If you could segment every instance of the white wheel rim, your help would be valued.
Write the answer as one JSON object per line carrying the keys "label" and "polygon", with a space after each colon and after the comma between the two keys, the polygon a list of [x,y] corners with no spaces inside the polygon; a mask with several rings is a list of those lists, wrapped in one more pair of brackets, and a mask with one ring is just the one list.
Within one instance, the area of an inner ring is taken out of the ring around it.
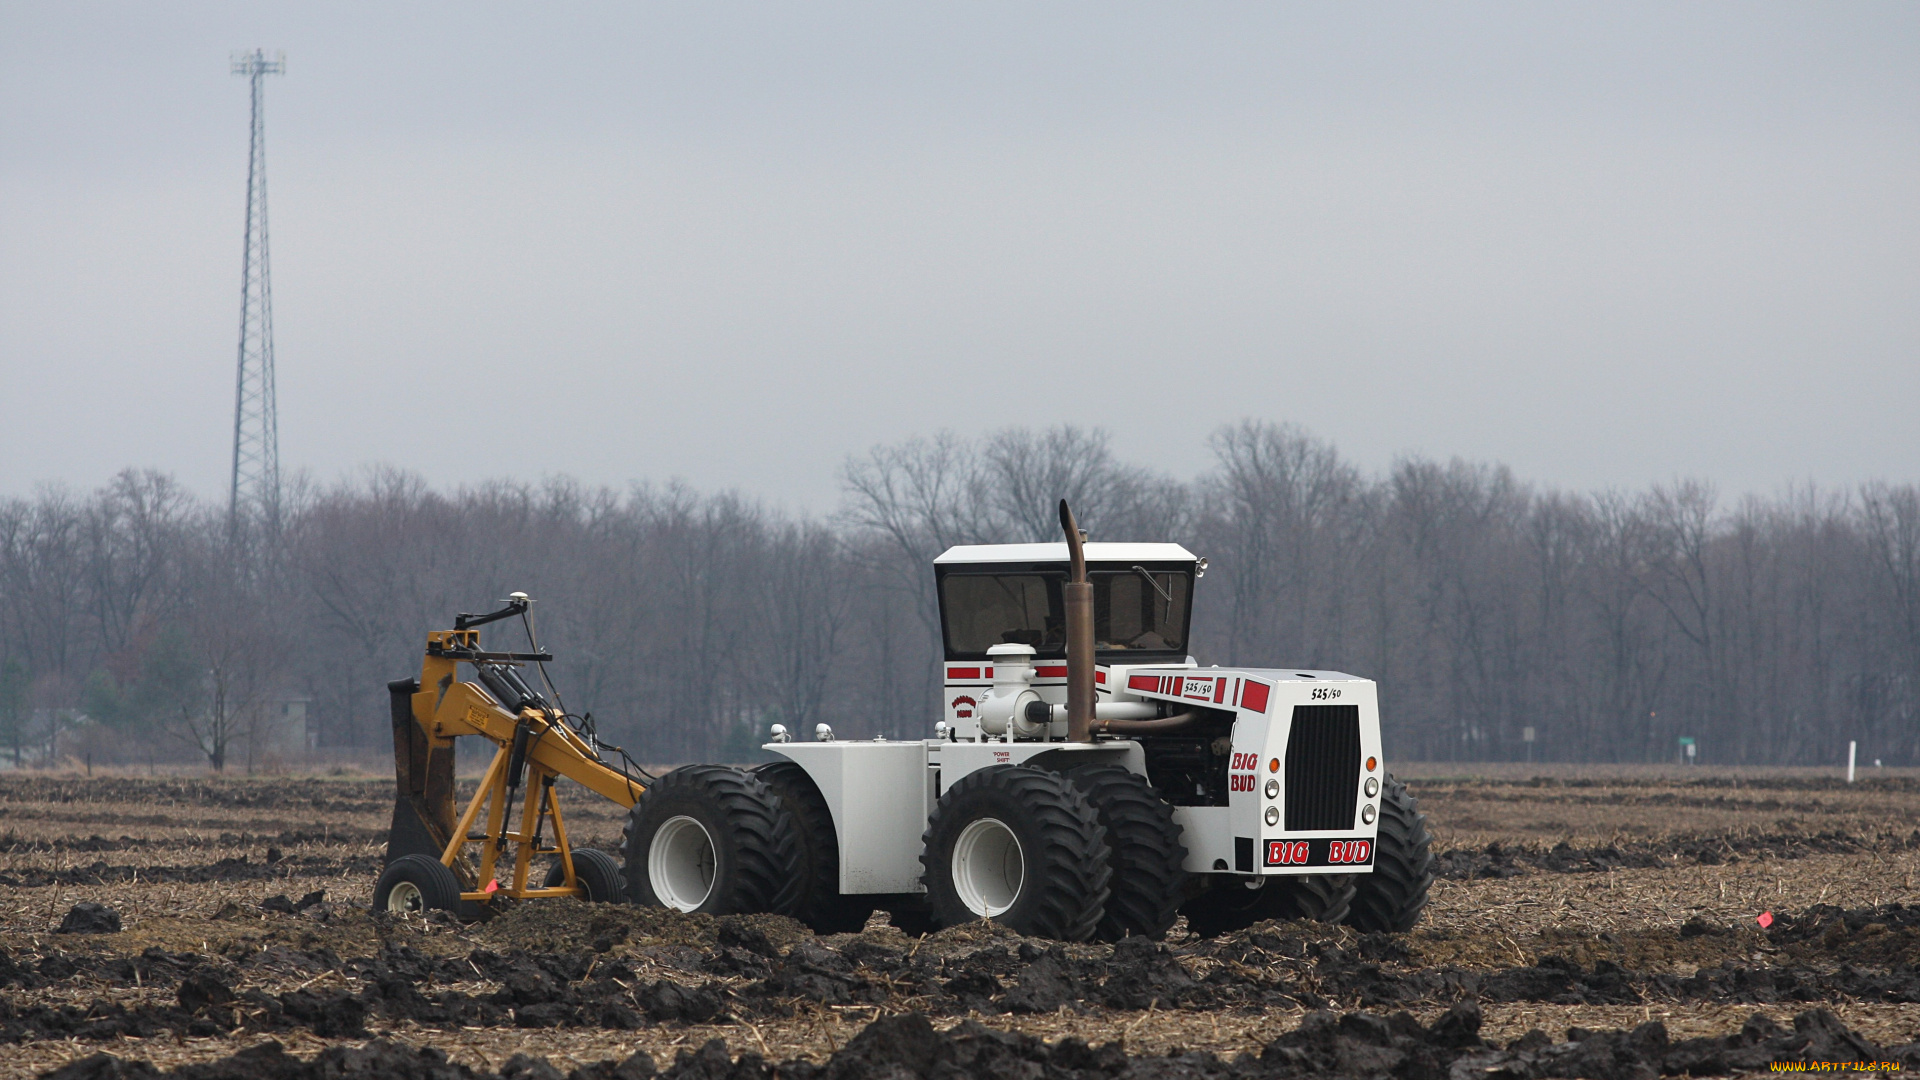
{"label": "white wheel rim", "polygon": [[1024,857],[1019,841],[1011,829],[996,818],[980,818],[968,824],[955,843],[952,858],[952,878],[960,901],[974,914],[990,918],[1009,910],[1020,896],[1024,880]]}
{"label": "white wheel rim", "polygon": [[402,881],[395,884],[389,892],[387,909],[390,913],[401,914],[422,912],[425,908],[424,896],[418,886],[411,882]]}
{"label": "white wheel rim", "polygon": [[670,818],[655,832],[648,854],[649,881],[655,896],[663,905],[684,912],[693,912],[707,900],[712,890],[715,873],[714,845],[705,827],[694,818],[684,815]]}

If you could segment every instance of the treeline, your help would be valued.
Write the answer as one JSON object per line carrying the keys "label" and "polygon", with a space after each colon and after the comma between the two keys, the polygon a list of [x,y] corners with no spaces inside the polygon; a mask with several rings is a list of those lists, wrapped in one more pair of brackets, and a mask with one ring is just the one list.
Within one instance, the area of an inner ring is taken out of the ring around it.
{"label": "treeline", "polygon": [[[416,671],[425,633],[522,589],[536,598],[534,632],[559,657],[548,669],[567,708],[593,714],[604,736],[653,763],[743,756],[775,721],[804,732],[824,720],[845,736],[920,737],[930,729],[940,694],[931,558],[951,544],[1055,539],[1054,500],[1066,496],[1095,539],[1182,541],[1212,565],[1198,592],[1193,652],[1201,663],[1342,668],[1380,681],[1389,753],[1435,760],[1675,761],[1687,736],[1705,763],[1834,763],[1858,740],[1863,760],[1912,765],[1920,751],[1920,488],[1874,484],[1843,493],[1806,489],[1722,505],[1705,483],[1590,496],[1528,486],[1498,466],[1408,458],[1376,477],[1294,427],[1249,422],[1214,433],[1212,468],[1189,483],[1116,460],[1104,433],[1071,427],[906,441],[848,460],[840,510],[824,521],[792,517],[741,495],[639,485],[627,490],[502,482],[442,493],[403,471],[377,471],[352,484],[289,491],[276,535],[190,496],[165,475],[128,471],[88,496],[54,489],[0,503],[0,752],[27,764],[81,748],[107,761],[196,756],[218,768],[290,752],[309,731],[320,748],[384,749],[390,740],[384,683]],[[485,631],[495,646],[521,647],[525,629],[503,622]]]}

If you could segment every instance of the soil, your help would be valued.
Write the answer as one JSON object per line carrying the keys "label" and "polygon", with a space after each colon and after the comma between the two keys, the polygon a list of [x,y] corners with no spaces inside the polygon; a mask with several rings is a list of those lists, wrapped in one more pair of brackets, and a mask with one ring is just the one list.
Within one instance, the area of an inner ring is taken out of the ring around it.
{"label": "soil", "polygon": [[[1802,776],[1636,777],[1413,780],[1433,824],[1443,875],[1420,927],[1394,936],[1288,921],[1203,940],[1178,925],[1166,940],[1074,945],[1024,938],[986,922],[910,937],[877,916],[862,932],[821,937],[781,916],[713,917],[566,901],[527,902],[482,923],[375,915],[366,906],[380,858],[391,785],[353,780],[0,779],[0,1044],[0,1076],[134,1077],[170,1069],[189,1077],[449,1076],[1136,1076],[1446,1075],[1460,1069],[1516,1076],[1641,1076],[1763,1071],[1771,1060],[1920,1060],[1920,833],[1920,784],[1899,775],[1850,786]],[[621,811],[573,790],[566,811],[575,843],[614,848]]]}

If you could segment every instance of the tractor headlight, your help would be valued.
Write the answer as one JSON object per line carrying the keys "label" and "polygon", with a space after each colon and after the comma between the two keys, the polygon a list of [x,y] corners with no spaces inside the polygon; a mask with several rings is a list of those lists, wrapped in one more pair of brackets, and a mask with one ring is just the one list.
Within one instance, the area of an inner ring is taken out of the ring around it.
{"label": "tractor headlight", "polygon": [[1373,804],[1369,803],[1363,806],[1361,813],[1361,818],[1364,823],[1369,825],[1373,824],[1376,818],[1376,810]]}
{"label": "tractor headlight", "polygon": [[1379,789],[1379,783],[1376,777],[1368,777],[1365,782],[1364,789],[1366,797],[1371,798],[1375,797],[1378,793]]}
{"label": "tractor headlight", "polygon": [[1280,818],[1280,812],[1278,808],[1270,806],[1265,810],[1265,821],[1270,826],[1278,825]]}
{"label": "tractor headlight", "polygon": [[1264,788],[1266,797],[1270,799],[1278,798],[1280,790],[1280,785],[1277,779],[1269,779],[1266,783]]}

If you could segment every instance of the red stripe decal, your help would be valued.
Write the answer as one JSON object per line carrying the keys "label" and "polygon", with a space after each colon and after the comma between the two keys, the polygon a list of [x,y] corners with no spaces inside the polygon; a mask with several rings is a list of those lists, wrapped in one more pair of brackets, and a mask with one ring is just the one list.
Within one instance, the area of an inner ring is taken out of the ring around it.
{"label": "red stripe decal", "polygon": [[991,679],[994,675],[994,668],[990,666],[983,669],[983,677]]}
{"label": "red stripe decal", "polygon": [[1153,676],[1135,675],[1128,678],[1128,689],[1153,693],[1157,693],[1159,686],[1159,678]]}
{"label": "red stripe decal", "polygon": [[980,669],[976,667],[957,667],[948,669],[947,673],[948,679],[980,679]]}
{"label": "red stripe decal", "polygon": [[1107,673],[1104,671],[1096,670],[1095,675],[1096,683],[1105,683],[1107,680]]}
{"label": "red stripe decal", "polygon": [[1045,678],[1064,678],[1067,674],[1067,668],[1063,665],[1050,665],[1048,666],[1036,666],[1034,673],[1036,677]]}
{"label": "red stripe decal", "polygon": [[1267,710],[1269,697],[1270,687],[1266,684],[1250,679],[1244,685],[1242,696],[1242,707],[1252,711],[1264,714]]}
{"label": "red stripe decal", "polygon": [[1224,701],[1227,682],[1227,678],[1221,677],[1216,680],[1216,685],[1213,698],[1214,703],[1218,704]]}

